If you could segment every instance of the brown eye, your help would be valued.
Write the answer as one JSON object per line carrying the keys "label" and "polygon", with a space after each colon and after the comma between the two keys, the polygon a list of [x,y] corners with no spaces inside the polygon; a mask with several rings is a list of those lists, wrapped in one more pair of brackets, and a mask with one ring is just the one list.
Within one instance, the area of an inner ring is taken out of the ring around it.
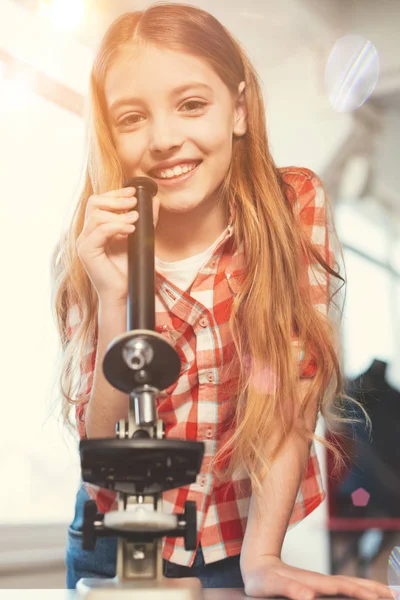
{"label": "brown eye", "polygon": [[125,117],[119,121],[118,125],[121,126],[126,126],[133,125],[138,123],[140,118],[142,118],[141,115],[135,114],[130,114]]}
{"label": "brown eye", "polygon": [[186,102],[182,105],[182,109],[184,107],[188,107],[190,108],[184,110],[184,112],[194,112],[206,106],[206,103],[199,101],[195,100],[191,100]]}

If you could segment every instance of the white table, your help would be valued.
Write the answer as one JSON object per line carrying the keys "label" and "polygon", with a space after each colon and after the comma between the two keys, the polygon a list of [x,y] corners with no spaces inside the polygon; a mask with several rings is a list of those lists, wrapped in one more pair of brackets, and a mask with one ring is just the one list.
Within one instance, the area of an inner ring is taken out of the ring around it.
{"label": "white table", "polygon": [[[14,589],[10,590],[0,589],[0,600],[77,600],[77,595],[75,591],[59,589],[51,590],[47,589],[41,590],[20,590]],[[243,589],[204,589],[203,594],[204,600],[251,600],[251,597],[245,595]],[[344,600],[332,596],[330,600]],[[320,600],[327,600],[326,596],[322,599]],[[132,600],[136,600],[133,594]],[[400,593],[400,586],[395,586],[398,587]]]}
{"label": "white table", "polygon": [[[0,589],[0,600],[78,600],[78,597],[75,591],[58,589],[52,590],[47,589],[41,590],[38,589],[34,590],[16,590],[18,589],[8,590]],[[208,589],[203,591],[204,600],[241,600],[245,599],[250,600],[250,597],[245,595],[243,590],[239,589]],[[135,600],[134,591],[131,600]]]}

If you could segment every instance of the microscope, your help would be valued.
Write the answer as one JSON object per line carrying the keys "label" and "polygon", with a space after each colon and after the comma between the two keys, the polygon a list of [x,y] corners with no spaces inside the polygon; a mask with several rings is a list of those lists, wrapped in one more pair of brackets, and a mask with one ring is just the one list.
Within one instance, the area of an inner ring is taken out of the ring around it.
{"label": "microscope", "polygon": [[156,401],[158,394],[166,389],[178,379],[181,365],[177,352],[155,329],[155,298],[154,233],[152,199],[158,190],[156,182],[148,177],[135,177],[125,182],[124,187],[132,186],[136,188],[138,219],[134,232],[128,236],[128,276],[127,331],[110,342],[103,359],[103,372],[110,384],[129,395],[128,419],[119,421],[116,426],[116,438],[81,440],[79,449],[83,481],[118,492],[118,509],[104,514],[98,513],[96,502],[92,500],[85,502],[82,541],[83,550],[94,550],[97,537],[114,536],[118,537],[116,577],[112,579],[94,578],[82,578],[77,585],[78,597],[89,599],[132,598],[136,600],[148,600],[159,599],[161,595],[167,600],[198,600],[202,598],[200,581],[194,578],[172,579],[163,577],[162,537],[184,537],[185,550],[196,550],[197,541],[196,503],[187,501],[182,514],[167,514],[162,512],[162,492],[195,482],[201,467],[204,451],[203,442],[166,439],[163,421],[158,419]]}

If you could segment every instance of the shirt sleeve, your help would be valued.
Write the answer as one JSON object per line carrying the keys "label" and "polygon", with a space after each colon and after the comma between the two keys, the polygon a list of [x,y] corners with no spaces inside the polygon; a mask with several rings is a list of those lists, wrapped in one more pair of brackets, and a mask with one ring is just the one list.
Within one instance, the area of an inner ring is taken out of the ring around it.
{"label": "shirt sleeve", "polygon": [[[298,187],[298,192],[294,207],[303,231],[307,239],[322,258],[332,269],[335,265],[335,258],[332,247],[329,231],[328,209],[325,191],[319,178],[312,171],[307,171],[297,183]],[[300,282],[301,288],[310,294],[311,301],[315,309],[324,315],[328,316],[329,306],[329,298],[331,275],[318,261],[311,253],[302,248],[300,255],[301,264],[300,273]],[[298,340],[293,340],[299,364],[299,373],[301,378],[311,378],[315,375],[317,367],[315,358],[312,353],[299,346]]]}
{"label": "shirt sleeve", "polygon": [[[85,427],[86,412],[92,388],[96,355],[96,346],[85,347],[82,359],[79,365],[77,396],[75,404],[75,421],[80,440],[87,439]],[[79,325],[80,319],[79,307],[74,305],[68,310],[67,325],[67,335],[70,340],[76,331]]]}

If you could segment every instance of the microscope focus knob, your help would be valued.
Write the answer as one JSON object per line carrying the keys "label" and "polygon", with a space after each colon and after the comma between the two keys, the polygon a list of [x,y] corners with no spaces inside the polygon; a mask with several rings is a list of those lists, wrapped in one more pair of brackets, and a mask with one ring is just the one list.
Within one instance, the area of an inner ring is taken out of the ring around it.
{"label": "microscope focus knob", "polygon": [[197,515],[196,502],[192,501],[186,501],[185,504],[184,519],[186,523],[184,539],[185,545],[185,550],[195,550],[197,543]]}
{"label": "microscope focus knob", "polygon": [[83,550],[94,550],[96,542],[95,524],[97,513],[97,508],[96,501],[90,500],[85,502],[84,509],[84,516],[82,532],[83,533],[82,546]]}

